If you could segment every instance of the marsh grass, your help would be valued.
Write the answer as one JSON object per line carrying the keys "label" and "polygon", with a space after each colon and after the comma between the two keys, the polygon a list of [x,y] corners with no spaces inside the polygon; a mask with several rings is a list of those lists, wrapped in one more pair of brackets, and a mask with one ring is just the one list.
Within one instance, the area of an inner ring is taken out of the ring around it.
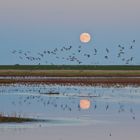
{"label": "marsh grass", "polygon": [[140,76],[140,70],[0,70],[0,76],[24,76],[22,77],[27,76],[36,76],[45,77],[43,76],[50,77],[93,77],[100,76],[104,77],[108,76],[106,77],[111,77],[116,76],[114,77],[121,76]]}
{"label": "marsh grass", "polygon": [[17,70],[140,70],[140,65],[21,65],[17,64],[15,65],[0,65],[0,70],[6,70],[10,69]]}
{"label": "marsh grass", "polygon": [[13,117],[8,116],[0,115],[0,123],[18,123],[31,122],[43,121],[44,120],[39,120],[31,118],[28,118],[16,117],[17,116]]}

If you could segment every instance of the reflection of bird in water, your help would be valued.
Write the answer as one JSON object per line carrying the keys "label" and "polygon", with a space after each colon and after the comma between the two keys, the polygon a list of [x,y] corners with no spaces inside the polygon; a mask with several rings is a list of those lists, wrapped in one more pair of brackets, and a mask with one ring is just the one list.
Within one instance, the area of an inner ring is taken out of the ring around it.
{"label": "reflection of bird in water", "polygon": [[130,113],[134,114],[133,110],[134,109],[130,108]]}
{"label": "reflection of bird in water", "polygon": [[18,51],[15,50],[13,50],[12,53],[14,54]]}
{"label": "reflection of bird in water", "polygon": [[85,57],[86,55],[89,59],[90,55],[91,54],[84,54]]}
{"label": "reflection of bird in water", "polygon": [[106,107],[106,112],[108,110],[109,106],[108,104]]}
{"label": "reflection of bird in water", "polygon": [[132,120],[135,120],[135,116],[131,117],[134,119]]}
{"label": "reflection of bird in water", "polygon": [[98,108],[97,107],[96,103],[94,106],[94,109]]}
{"label": "reflection of bird in water", "polygon": [[135,40],[131,41],[134,43],[135,43]]}

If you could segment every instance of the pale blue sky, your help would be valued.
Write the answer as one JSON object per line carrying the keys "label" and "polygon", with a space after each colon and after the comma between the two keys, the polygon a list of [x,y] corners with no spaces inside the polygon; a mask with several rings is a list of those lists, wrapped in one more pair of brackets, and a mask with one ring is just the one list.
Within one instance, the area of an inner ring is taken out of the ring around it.
{"label": "pale blue sky", "polygon": [[[129,59],[134,56],[133,62],[129,64],[140,64],[140,58],[139,54],[140,50],[140,13],[140,0],[88,0],[84,1],[80,0],[39,0],[1,0],[0,3],[0,64],[14,64],[18,63],[23,64],[46,64],[46,59],[48,64],[52,63],[55,64],[77,64],[76,62],[72,62],[60,59],[58,60],[51,56],[47,55],[39,61],[30,61],[23,57],[22,59],[19,58],[19,54],[12,54],[11,52],[14,50],[20,51],[21,49],[23,52],[32,51],[33,57],[38,57],[38,52],[42,52],[44,50],[52,50],[55,48],[61,49],[65,45],[66,47],[73,46],[72,52],[58,52],[58,55],[66,58],[74,52],[76,53],[76,57],[85,64],[123,64],[126,62],[118,59],[117,55],[119,50],[117,46],[120,44],[125,46],[125,55],[121,59],[125,58],[125,60]],[[91,34],[92,38],[91,42],[87,44],[84,44],[79,41],[79,35],[83,32],[88,32]],[[84,57],[83,53],[91,53],[92,49],[95,48],[98,50],[98,54],[89,58]],[[83,46],[82,51],[79,55],[76,51],[79,45]],[[134,38],[136,42],[133,50],[128,49],[132,44]],[[109,48],[110,53],[106,54],[105,48]],[[103,56],[109,55],[109,58],[106,60]]]}

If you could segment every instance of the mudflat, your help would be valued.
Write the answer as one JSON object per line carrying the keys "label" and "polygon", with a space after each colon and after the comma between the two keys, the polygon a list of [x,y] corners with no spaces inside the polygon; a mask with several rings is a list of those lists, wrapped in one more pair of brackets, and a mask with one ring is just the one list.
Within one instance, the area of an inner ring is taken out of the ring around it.
{"label": "mudflat", "polygon": [[[128,85],[140,85],[140,70],[0,70],[0,77],[1,75],[0,83],[6,83],[4,84],[13,83],[28,83],[32,84],[36,83],[47,84],[69,84],[73,85],[77,84],[92,85],[100,85],[98,84],[109,85],[119,84]],[[32,77],[40,77],[38,78],[33,78],[32,80]],[[28,77],[28,79],[26,78],[24,77]],[[45,79],[43,78],[46,77]],[[17,78],[18,76],[18,80]]]}

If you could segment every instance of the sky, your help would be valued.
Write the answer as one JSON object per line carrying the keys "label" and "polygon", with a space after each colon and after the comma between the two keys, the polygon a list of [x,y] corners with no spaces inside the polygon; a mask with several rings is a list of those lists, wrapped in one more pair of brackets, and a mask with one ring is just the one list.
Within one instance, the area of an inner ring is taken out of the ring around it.
{"label": "sky", "polygon": [[[0,3],[0,65],[17,64],[79,64],[78,62],[82,62],[81,64],[129,64],[140,65],[140,58],[139,54],[140,50],[140,13],[140,0],[88,0],[84,1],[78,0],[68,0],[70,1],[62,0],[1,0]],[[90,33],[92,40],[88,43],[84,43],[80,42],[79,37],[82,32],[86,32]],[[58,50],[57,54],[55,55],[44,54],[42,58],[39,53],[43,54],[44,51],[53,51],[56,47]],[[122,56],[118,58],[118,54],[120,51],[119,44],[125,48],[123,51],[125,52]],[[72,49],[69,51],[60,51],[64,45],[66,48],[72,45]],[[74,52],[74,56],[80,61],[70,61],[68,56],[73,56]],[[39,58],[40,56],[41,60],[30,60],[26,57],[30,57]],[[93,55],[92,52],[94,53],[94,49],[97,49],[98,51],[97,55]],[[82,49],[80,53],[78,53],[78,46],[82,46]],[[83,54],[90,54],[89,58]],[[106,51],[107,47],[109,50],[109,55]],[[131,60],[133,56],[133,60],[127,63],[127,60]],[[131,45],[133,45],[133,49],[129,49]],[[132,41],[135,40],[135,43]],[[30,52],[29,54],[26,52]]]}

